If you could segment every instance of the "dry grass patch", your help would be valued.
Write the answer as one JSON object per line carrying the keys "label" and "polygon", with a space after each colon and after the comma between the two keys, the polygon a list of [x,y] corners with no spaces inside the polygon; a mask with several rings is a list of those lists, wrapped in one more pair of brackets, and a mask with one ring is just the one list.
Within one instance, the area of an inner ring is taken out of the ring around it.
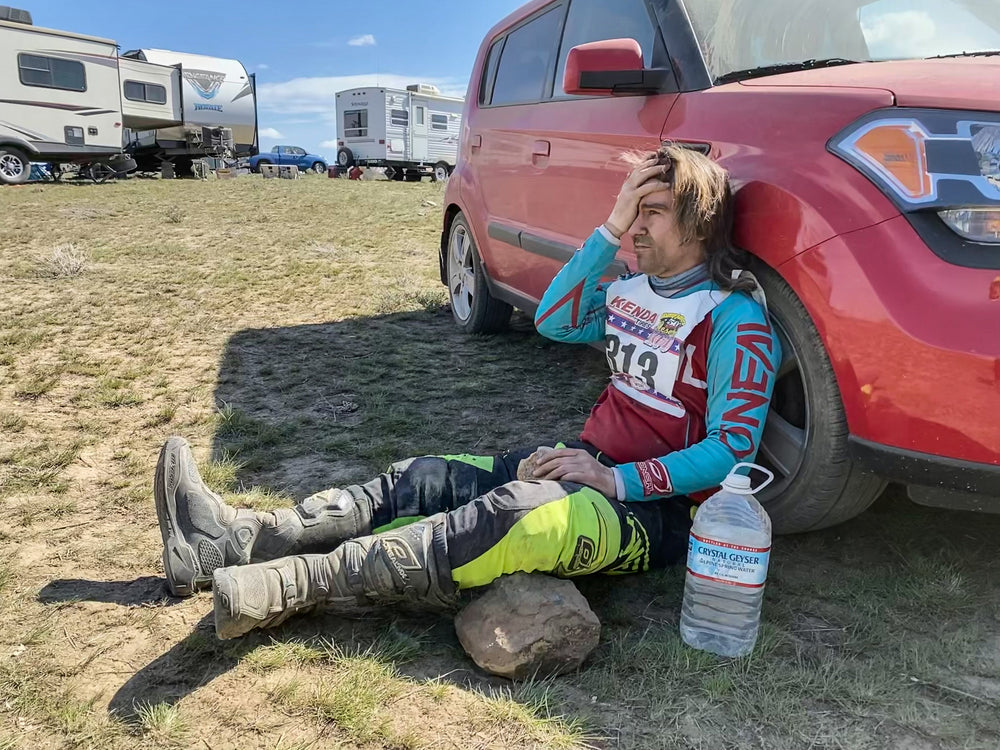
{"label": "dry grass patch", "polygon": [[54,247],[49,255],[40,262],[40,274],[55,278],[67,278],[77,276],[85,270],[89,262],[88,254],[72,242]]}

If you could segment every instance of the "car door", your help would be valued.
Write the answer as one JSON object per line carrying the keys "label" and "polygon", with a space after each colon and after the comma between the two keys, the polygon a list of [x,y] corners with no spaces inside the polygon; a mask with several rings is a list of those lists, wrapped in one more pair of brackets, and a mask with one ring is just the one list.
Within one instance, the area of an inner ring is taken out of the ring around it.
{"label": "car door", "polygon": [[[537,300],[542,296],[549,281],[596,226],[606,221],[623,180],[632,167],[621,157],[631,152],[651,152],[660,146],[662,128],[677,97],[676,93],[599,96],[569,96],[563,89],[566,62],[570,49],[580,44],[611,39],[628,38],[636,40],[642,49],[645,68],[671,68],[656,16],[646,0],[570,0],[550,97],[536,108],[524,191],[529,229],[521,235],[521,245],[529,256],[521,272],[512,280],[512,285]],[[634,270],[632,249],[626,237],[619,259]],[[621,263],[611,270],[618,274],[626,269]],[[676,90],[671,73],[667,88]]]}
{"label": "car door", "polygon": [[521,274],[525,256],[518,243],[518,231],[529,226],[524,196],[531,162],[532,124],[540,101],[545,97],[554,69],[566,0],[560,0],[544,7],[495,39],[489,50],[468,132],[468,159],[475,182],[470,186],[475,201],[482,203],[473,213],[479,220],[473,229],[491,279],[503,285]]}

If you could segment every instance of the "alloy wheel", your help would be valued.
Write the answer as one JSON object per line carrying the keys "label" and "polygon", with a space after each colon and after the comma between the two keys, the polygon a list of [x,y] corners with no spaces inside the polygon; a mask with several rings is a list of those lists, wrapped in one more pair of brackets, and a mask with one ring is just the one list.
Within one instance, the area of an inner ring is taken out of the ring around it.
{"label": "alloy wheel", "polygon": [[9,153],[0,155],[0,174],[11,181],[16,180],[22,176],[25,168],[23,162],[16,156]]}
{"label": "alloy wheel", "polygon": [[473,262],[473,248],[471,238],[465,226],[459,225],[452,231],[448,255],[448,266],[449,288],[454,314],[462,321],[468,320],[471,314],[475,291],[475,272]]}

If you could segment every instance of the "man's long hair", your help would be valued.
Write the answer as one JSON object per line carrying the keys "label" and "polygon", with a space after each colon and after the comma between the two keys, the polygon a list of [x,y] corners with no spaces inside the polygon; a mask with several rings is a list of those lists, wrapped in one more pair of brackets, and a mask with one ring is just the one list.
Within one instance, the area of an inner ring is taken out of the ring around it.
{"label": "man's long hair", "polygon": [[[655,154],[659,165],[671,167],[660,179],[673,187],[674,213],[683,243],[697,242],[705,248],[710,277],[721,288],[728,291],[752,291],[755,287],[754,282],[747,278],[732,279],[732,271],[745,268],[748,257],[731,243],[734,205],[728,174],[725,169],[697,151],[673,143],[664,143]],[[628,155],[625,160],[635,163],[649,157],[644,155]]]}

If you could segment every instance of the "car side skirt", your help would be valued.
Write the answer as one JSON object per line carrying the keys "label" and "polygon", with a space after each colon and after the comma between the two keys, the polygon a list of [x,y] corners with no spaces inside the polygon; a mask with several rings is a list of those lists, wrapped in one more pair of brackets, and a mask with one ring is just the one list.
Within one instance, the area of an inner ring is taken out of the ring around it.
{"label": "car side skirt", "polygon": [[[985,504],[991,504],[1000,513],[1000,465],[979,463],[912,451],[868,441],[852,435],[848,440],[850,458],[870,471],[888,479],[916,487],[945,491],[950,494],[976,495]],[[941,507],[956,507],[943,497]],[[932,492],[917,492],[922,497],[932,499]]]}

